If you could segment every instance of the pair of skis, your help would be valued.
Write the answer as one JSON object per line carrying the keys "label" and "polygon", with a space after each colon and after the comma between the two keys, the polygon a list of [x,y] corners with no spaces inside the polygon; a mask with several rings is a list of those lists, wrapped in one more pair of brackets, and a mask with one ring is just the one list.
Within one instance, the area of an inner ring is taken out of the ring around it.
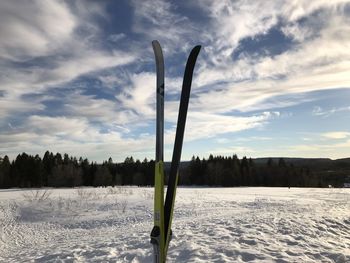
{"label": "pair of skis", "polygon": [[154,185],[155,189],[154,198],[154,226],[151,233],[151,241],[154,251],[154,262],[159,263],[165,263],[169,244],[172,235],[171,228],[178,178],[179,165],[180,161],[183,141],[187,112],[190,94],[192,79],[194,68],[201,46],[195,46],[192,50],[188,58],[185,70],[182,88],[175,140],[171,165],[165,201],[164,200],[164,164],[163,159],[164,137],[164,61],[161,47],[158,41],[154,40],[152,44],[155,56],[156,64],[157,80],[156,133],[156,151],[155,174],[155,181]]}

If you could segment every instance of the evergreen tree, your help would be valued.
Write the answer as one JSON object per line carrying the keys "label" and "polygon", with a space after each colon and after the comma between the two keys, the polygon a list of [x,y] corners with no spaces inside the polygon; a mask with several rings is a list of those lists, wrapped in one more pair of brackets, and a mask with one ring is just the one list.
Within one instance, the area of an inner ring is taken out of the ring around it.
{"label": "evergreen tree", "polygon": [[43,166],[43,184],[44,186],[48,186],[48,178],[52,175],[52,171],[55,165],[55,158],[52,152],[46,151],[43,158],[42,162]]}
{"label": "evergreen tree", "polygon": [[[42,160],[38,155],[33,156],[25,153],[19,154],[11,163],[8,156],[0,157],[0,188],[17,187],[33,187],[50,186],[54,187],[91,186],[124,185],[154,185],[154,160],[134,160],[133,156],[128,157],[121,163],[114,163],[111,157],[101,165],[82,158],[71,157],[67,154],[63,155],[46,151]],[[208,159],[193,156],[188,165],[180,165],[180,171],[179,184],[196,185],[223,186],[227,187],[236,186],[275,186],[322,187],[329,185],[342,186],[350,169],[350,164],[345,161],[335,161],[320,168],[315,165],[310,167],[304,162],[287,163],[282,157],[277,160],[270,158],[264,163],[259,162],[255,163],[251,158],[244,157],[240,160],[236,155],[227,157],[210,155]]]}
{"label": "evergreen tree", "polygon": [[9,159],[7,155],[5,155],[3,159],[0,159],[0,188],[7,188],[11,187],[11,182],[10,173],[11,165]]}
{"label": "evergreen tree", "polygon": [[94,179],[93,185],[96,187],[97,186],[108,186],[112,185],[112,176],[106,164],[101,166],[97,167],[96,173]]}
{"label": "evergreen tree", "polygon": [[112,186],[116,185],[116,178],[117,172],[117,168],[116,164],[114,164],[112,159],[110,156],[107,163],[107,167],[112,177]]}
{"label": "evergreen tree", "polygon": [[85,186],[90,186],[92,185],[92,181],[90,169],[90,165],[88,159],[85,158],[84,160],[80,160],[80,164],[82,171],[82,184]]}

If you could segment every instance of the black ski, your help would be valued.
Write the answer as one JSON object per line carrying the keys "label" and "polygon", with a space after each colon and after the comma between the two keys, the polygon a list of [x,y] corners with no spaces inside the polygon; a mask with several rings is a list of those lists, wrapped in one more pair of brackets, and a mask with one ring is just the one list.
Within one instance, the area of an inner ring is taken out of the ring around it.
{"label": "black ski", "polygon": [[194,68],[201,46],[198,45],[193,48],[188,58],[185,69],[180,102],[179,110],[175,140],[172,159],[168,183],[164,208],[164,223],[165,243],[165,254],[166,256],[168,247],[171,237],[171,226],[174,206],[178,179],[179,163],[180,163],[184,134],[186,120],[191,87]]}

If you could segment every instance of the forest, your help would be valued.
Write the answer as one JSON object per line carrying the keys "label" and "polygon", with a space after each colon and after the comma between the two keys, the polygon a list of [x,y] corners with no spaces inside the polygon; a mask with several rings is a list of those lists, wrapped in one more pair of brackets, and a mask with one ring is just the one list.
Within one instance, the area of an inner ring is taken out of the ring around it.
{"label": "forest", "polygon": [[[350,159],[341,159],[337,160],[325,159],[279,158],[259,158],[255,159],[244,157],[240,159],[235,155],[229,156],[215,156],[211,155],[207,158],[201,158],[193,156],[190,161],[180,163],[180,171],[179,184],[190,186],[220,186],[224,187],[245,186],[297,187],[342,187],[345,182],[350,182]],[[152,186],[154,182],[154,161],[145,159],[142,161],[136,160],[132,157],[128,157],[122,162],[116,163],[110,158],[101,164],[91,162],[87,159],[73,157],[68,155],[46,151],[42,159],[39,155],[19,154],[14,160],[10,161],[8,156],[0,157],[0,188],[8,188],[19,187],[24,188],[39,187],[51,187],[106,186],[125,185]],[[170,163],[165,163],[165,170],[166,176],[170,168]]]}

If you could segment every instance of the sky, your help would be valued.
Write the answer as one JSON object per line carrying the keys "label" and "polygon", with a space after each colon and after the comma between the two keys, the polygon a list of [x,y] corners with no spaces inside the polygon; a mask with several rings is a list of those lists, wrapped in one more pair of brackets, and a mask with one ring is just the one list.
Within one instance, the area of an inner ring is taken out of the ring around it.
{"label": "sky", "polygon": [[2,0],[0,4],[0,156],[8,155],[12,159],[22,152],[43,156],[46,150],[84,157],[99,162],[111,157],[115,161],[123,161],[128,155],[140,159],[155,159],[155,99],[156,85],[155,64],[151,41],[157,39],[163,48],[165,62],[165,161],[171,160],[184,69],[188,54],[195,45],[202,45],[194,73],[183,148],[182,160],[189,160],[192,156],[207,157],[211,154],[244,157],[324,157],[333,159],[350,157],[350,1],[333,0],[257,1],[159,1],[92,1],[30,0],[24,1]]}

